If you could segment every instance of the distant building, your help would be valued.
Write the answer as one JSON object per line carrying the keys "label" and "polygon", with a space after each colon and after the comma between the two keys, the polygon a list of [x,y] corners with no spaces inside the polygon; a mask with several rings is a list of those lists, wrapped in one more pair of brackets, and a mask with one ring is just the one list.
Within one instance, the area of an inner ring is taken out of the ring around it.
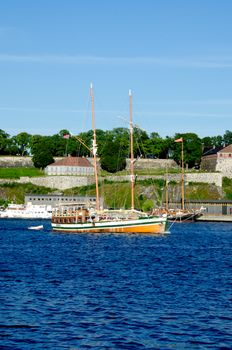
{"label": "distant building", "polygon": [[232,144],[231,144],[218,151],[217,156],[217,157],[221,159],[222,158],[232,158]]}
{"label": "distant building", "polygon": [[220,172],[225,176],[232,178],[232,144],[222,148],[213,148],[204,153],[201,160],[201,168],[202,170],[211,171],[216,171]]}
{"label": "distant building", "polygon": [[[52,207],[53,208],[60,205],[76,205],[92,207],[96,207],[96,197],[94,196],[80,196],[72,195],[74,196],[54,195],[46,195],[26,194],[24,200],[25,204],[31,203],[34,205],[51,205]],[[100,197],[100,206],[103,207],[103,199],[104,198]]]}
{"label": "distant building", "polygon": [[90,176],[94,175],[94,168],[93,166],[87,158],[79,157],[74,157],[70,156],[65,158],[64,158],[53,163],[48,165],[45,169],[45,173],[48,175],[67,175]]}
{"label": "distant building", "polygon": [[216,171],[218,171],[222,173],[225,176],[232,178],[232,144],[224,148],[217,153],[217,158]]}

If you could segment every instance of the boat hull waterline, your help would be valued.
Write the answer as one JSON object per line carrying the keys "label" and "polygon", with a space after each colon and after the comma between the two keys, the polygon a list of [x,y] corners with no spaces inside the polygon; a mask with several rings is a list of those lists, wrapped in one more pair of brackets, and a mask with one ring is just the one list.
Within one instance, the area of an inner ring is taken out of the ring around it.
{"label": "boat hull waterline", "polygon": [[165,233],[167,226],[167,218],[145,218],[147,219],[131,220],[120,221],[110,222],[106,222],[84,223],[65,224],[52,223],[52,227],[54,231],[66,232],[79,233],[156,233],[154,234],[161,233]]}

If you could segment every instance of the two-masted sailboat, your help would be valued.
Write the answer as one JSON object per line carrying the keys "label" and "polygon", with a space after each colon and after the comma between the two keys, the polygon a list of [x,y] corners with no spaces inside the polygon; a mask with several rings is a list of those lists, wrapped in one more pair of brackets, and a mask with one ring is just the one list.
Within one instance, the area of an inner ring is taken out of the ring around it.
{"label": "two-masted sailboat", "polygon": [[145,233],[156,234],[165,233],[167,228],[167,215],[151,215],[135,210],[134,205],[135,180],[134,171],[133,146],[133,134],[132,111],[132,95],[130,90],[129,92],[130,118],[130,145],[131,161],[130,165],[131,175],[131,210],[109,210],[100,208],[97,167],[97,148],[94,109],[94,100],[93,87],[91,83],[90,91],[92,108],[93,147],[92,150],[93,156],[96,191],[96,208],[76,207],[60,207],[54,210],[52,218],[52,227],[54,231],[80,233]]}
{"label": "two-masted sailboat", "polygon": [[175,140],[176,141],[174,142],[181,143],[181,208],[171,208],[169,207],[168,194],[168,183],[167,172],[166,175],[166,205],[164,211],[167,215],[168,220],[171,221],[183,222],[188,221],[194,221],[199,217],[203,215],[202,212],[202,208],[198,209],[200,210],[194,209],[187,209],[185,206],[185,180],[184,161],[184,140],[182,137]]}

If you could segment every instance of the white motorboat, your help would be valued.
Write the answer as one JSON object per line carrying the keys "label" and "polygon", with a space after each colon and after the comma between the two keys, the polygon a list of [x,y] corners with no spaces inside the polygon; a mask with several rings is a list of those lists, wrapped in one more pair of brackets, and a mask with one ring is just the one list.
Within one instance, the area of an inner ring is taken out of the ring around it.
{"label": "white motorboat", "polygon": [[4,210],[0,211],[0,218],[10,218],[29,219],[51,219],[52,215],[52,209],[51,205],[35,205],[30,202],[25,205],[21,204],[9,204],[7,208]]}
{"label": "white motorboat", "polygon": [[29,226],[28,229],[31,230],[43,230],[44,226],[43,228],[43,225],[40,225],[36,226]]}

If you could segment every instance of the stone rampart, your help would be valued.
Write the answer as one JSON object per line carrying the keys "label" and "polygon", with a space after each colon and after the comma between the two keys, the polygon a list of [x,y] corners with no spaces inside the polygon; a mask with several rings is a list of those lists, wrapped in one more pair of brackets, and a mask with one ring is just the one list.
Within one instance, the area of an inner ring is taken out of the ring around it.
{"label": "stone rampart", "polygon": [[232,158],[221,158],[223,159],[218,158],[216,167],[216,171],[220,171],[225,177],[232,178]]}
{"label": "stone rampart", "polygon": [[[19,183],[27,183],[29,182],[35,185],[48,187],[55,189],[64,190],[69,188],[85,186],[94,183],[94,177],[68,176],[46,176],[42,177],[31,177],[33,178],[26,177],[22,177],[18,180],[14,180],[0,179],[0,183],[18,182]],[[185,178],[186,183],[191,182],[198,182],[210,184],[214,184],[219,187],[223,186],[222,185],[222,177],[223,177],[221,173],[186,173]],[[111,181],[130,181],[130,175],[123,176],[110,176],[102,178],[99,178],[99,181],[104,181],[104,179]],[[164,179],[164,175],[139,175],[136,180],[155,179]],[[180,174],[170,174],[168,177],[169,181],[173,181],[180,182],[181,178]]]}
{"label": "stone rampart", "polygon": [[222,181],[223,175],[220,173],[216,173],[212,172],[214,173],[189,173],[185,174],[185,180],[187,183],[190,182],[197,182],[210,184],[214,184],[219,187],[222,187]]}
{"label": "stone rampart", "polygon": [[205,171],[214,172],[216,169],[217,161],[217,157],[215,156],[207,156],[209,157],[204,157],[202,158],[200,168],[201,166],[201,170]]}
{"label": "stone rampart", "polygon": [[[214,184],[219,187],[222,187],[222,174],[218,173],[186,173],[185,176],[185,181],[186,183],[190,182],[201,183]],[[137,175],[137,180],[156,179],[164,179],[164,175],[139,175],[138,177]],[[107,180],[112,181],[130,181],[130,176],[128,175],[126,176],[109,176],[108,175]],[[168,180],[171,181],[181,182],[181,178],[180,174],[169,174],[168,176]]]}
{"label": "stone rampart", "polygon": [[34,177],[30,178],[26,177],[22,177],[17,181],[20,183],[25,183],[30,182],[35,185],[48,187],[54,189],[64,190],[69,188],[85,186],[92,183],[94,181],[93,177],[77,176],[47,176],[45,177]]}
{"label": "stone rampart", "polygon": [[0,167],[3,168],[20,167],[32,167],[34,166],[31,157],[30,157],[12,156],[1,156],[0,159]]}
{"label": "stone rampart", "polygon": [[[137,158],[139,159],[135,159],[134,166],[135,169],[143,170],[144,169],[157,169],[174,168],[178,168],[178,166],[176,162],[174,160],[170,159],[149,159]],[[130,159],[127,159],[127,163],[126,168],[129,169],[130,169]]]}
{"label": "stone rampart", "polygon": [[[34,167],[34,165],[32,161],[32,157],[27,156],[21,157],[23,156],[0,156],[0,168],[4,168],[21,167]],[[64,157],[55,157],[54,160],[57,161],[63,158]]]}
{"label": "stone rampart", "polygon": [[[174,160],[168,159],[142,159],[138,158],[140,159],[136,159],[134,165],[135,169],[142,169],[161,168],[176,168],[177,166],[176,162]],[[0,167],[33,167],[32,157],[26,156],[25,157],[19,156],[0,156]],[[130,161],[131,160],[127,159],[127,167],[129,170],[130,166]],[[64,157],[55,157],[54,160],[57,161],[63,158]],[[88,158],[88,159],[92,164],[92,158]]]}

